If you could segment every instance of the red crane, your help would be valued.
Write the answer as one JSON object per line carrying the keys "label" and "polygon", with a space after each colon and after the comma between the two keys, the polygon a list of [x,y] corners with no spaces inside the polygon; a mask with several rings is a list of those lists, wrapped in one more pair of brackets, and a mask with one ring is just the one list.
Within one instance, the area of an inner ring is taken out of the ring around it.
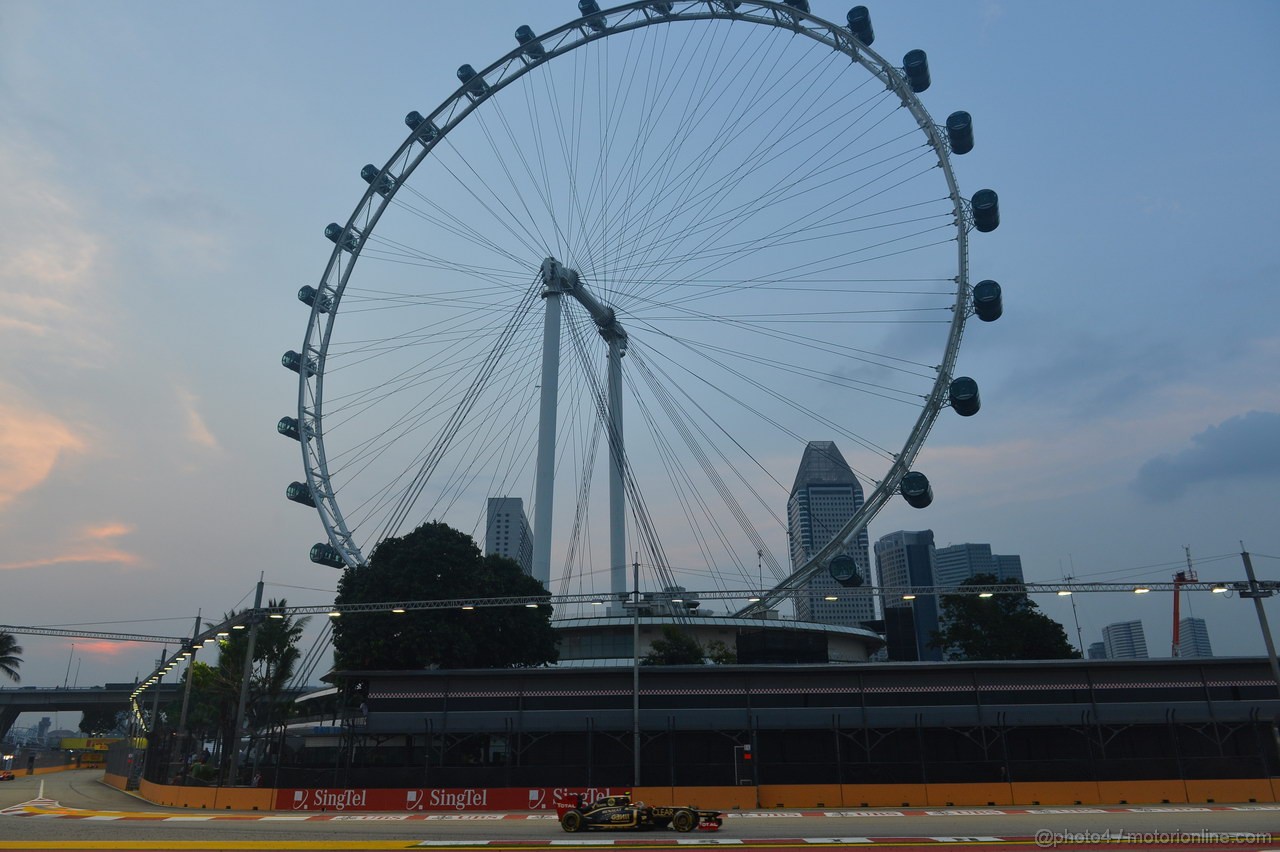
{"label": "red crane", "polygon": [[1191,567],[1191,559],[1188,547],[1187,552],[1187,561],[1188,567],[1186,571],[1180,571],[1175,574],[1173,580],[1173,594],[1172,656],[1176,658],[1180,656],[1179,646],[1180,642],[1180,591],[1182,584],[1198,582],[1197,572]]}

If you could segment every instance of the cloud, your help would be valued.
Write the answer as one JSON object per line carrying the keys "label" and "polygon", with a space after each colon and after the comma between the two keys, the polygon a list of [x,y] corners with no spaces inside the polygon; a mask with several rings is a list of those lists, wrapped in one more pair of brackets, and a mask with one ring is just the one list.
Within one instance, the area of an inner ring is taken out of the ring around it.
{"label": "cloud", "polygon": [[113,310],[104,279],[105,238],[84,225],[92,218],[77,194],[47,177],[59,171],[52,156],[35,144],[11,137],[0,148],[0,182],[7,188],[0,200],[0,220],[6,221],[6,261],[0,269],[0,293],[6,302],[5,316],[0,325],[7,332],[0,340],[0,351],[31,357],[31,347],[37,346],[45,359],[87,367],[103,365],[103,353],[112,350],[112,338],[108,331]]}
{"label": "cloud", "polygon": [[74,646],[76,655],[82,655],[100,658],[117,658],[128,652],[133,652],[146,646],[146,643],[120,640],[91,640],[87,641],[75,641]]}
{"label": "cloud", "polygon": [[1164,502],[1178,498],[1193,487],[1209,483],[1280,476],[1280,413],[1255,410],[1229,419],[1191,437],[1192,446],[1177,453],[1161,455],[1146,462],[1139,470],[1133,486],[1138,493],[1154,502]]}
{"label": "cloud", "polygon": [[129,534],[135,529],[130,525],[116,521],[83,527],[63,552],[18,562],[0,563],[0,571],[38,568],[59,565],[88,563],[101,564],[116,564],[129,566],[139,564],[141,560],[137,555],[121,548],[113,540]]}
{"label": "cloud", "polygon": [[198,409],[199,400],[195,395],[184,389],[178,389],[179,402],[183,411],[187,438],[197,445],[208,449],[217,450],[221,448],[218,441],[206,424]]}
{"label": "cloud", "polygon": [[37,487],[49,477],[63,453],[84,451],[85,443],[69,426],[46,412],[0,406],[0,510],[20,495]]}

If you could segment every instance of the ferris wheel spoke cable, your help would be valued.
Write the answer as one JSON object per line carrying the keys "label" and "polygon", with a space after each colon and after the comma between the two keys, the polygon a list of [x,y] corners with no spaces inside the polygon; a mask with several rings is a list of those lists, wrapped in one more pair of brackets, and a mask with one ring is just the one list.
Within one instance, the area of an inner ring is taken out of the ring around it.
{"label": "ferris wheel spoke cable", "polygon": [[[653,368],[641,357],[636,360],[636,370],[642,374],[654,397],[660,404],[713,485],[720,494],[736,519],[745,524],[744,530],[750,536],[758,536],[753,527],[746,523],[746,516],[737,500],[692,434],[695,428],[706,445],[713,448],[716,454],[755,498],[765,512],[781,527],[785,529],[785,524],[729,457],[711,438],[703,428],[695,425],[693,420],[684,413],[684,407],[677,404],[668,386],[678,387],[667,374]],[[741,443],[732,437],[720,422],[704,408],[683,388],[679,388],[682,397],[736,447],[743,451],[757,467],[764,468],[755,457],[745,450]],[[763,541],[754,542],[758,548],[763,546]],[[666,383],[658,382],[659,372]]]}
{"label": "ferris wheel spoke cable", "polygon": [[[434,360],[434,350],[421,361],[407,368],[398,375],[367,389],[339,398],[340,404],[331,409],[330,416],[343,415],[328,431],[340,427],[354,419],[368,413],[376,407],[399,395],[425,387],[438,388],[442,379],[459,388],[469,367],[481,365],[490,350],[482,345],[486,338],[498,338],[498,334],[471,336],[462,340],[462,345],[453,347],[453,351],[448,358]],[[417,426],[411,417],[431,416],[431,412],[448,403],[450,396],[447,383],[433,400],[421,395],[413,407],[389,428],[396,429],[407,424]],[[418,370],[425,362],[431,364],[428,370]],[[342,454],[335,454],[333,458],[340,458]]]}
{"label": "ferris wheel spoke cable", "polygon": [[[729,261],[739,261],[752,254],[788,243],[778,235],[784,232],[779,228],[771,232],[748,241],[728,246],[722,246],[710,241],[696,253],[698,257],[708,259],[708,263],[687,276],[694,278],[713,272]],[[773,272],[770,274],[781,274],[805,269],[824,262],[858,254],[862,252],[946,227],[941,225],[936,228],[896,237],[888,240],[811,260],[806,263]],[[875,193],[871,199],[914,178],[924,175],[928,171],[922,171]],[[761,211],[756,209],[751,215]]]}
{"label": "ferris wheel spoke cable", "polygon": [[[706,361],[779,402],[785,407],[793,410],[849,439],[886,460],[893,460],[893,454],[870,439],[852,432],[841,425],[793,401],[789,395],[775,390],[722,363],[698,348],[679,339],[670,338],[701,357]],[[747,405],[721,385],[710,381],[705,375],[658,350],[652,350],[671,361],[675,366],[688,373],[691,377],[760,420],[773,426],[802,445],[806,441],[795,430],[775,419],[767,416],[759,409]],[[869,481],[875,479],[854,467],[855,472]]]}
{"label": "ferris wheel spoke cable", "polygon": [[469,414],[481,390],[488,382],[512,338],[511,332],[518,325],[522,313],[533,305],[526,303],[522,310],[514,313],[508,319],[504,333],[490,351],[489,357],[468,388],[467,393],[459,403],[444,430],[437,435],[436,441],[401,497],[398,504],[382,526],[376,540],[380,542],[396,533],[424,489],[441,457]]}
{"label": "ferris wheel spoke cable", "polygon": [[[500,408],[491,416],[480,417],[472,429],[468,430],[460,440],[455,439],[454,466],[437,490],[435,499],[424,514],[427,518],[446,516],[477,478],[482,467],[496,457],[504,443],[495,436],[518,434],[517,421],[523,418],[533,397],[531,380],[535,371],[529,369],[523,374],[514,369],[499,373],[506,380],[491,386],[489,392],[500,404],[516,397],[516,384],[523,384],[525,388],[522,405],[510,406],[504,418],[498,416]],[[532,362],[528,359],[514,358],[516,364]]]}
{"label": "ferris wheel spoke cable", "polygon": [[[668,198],[673,187],[684,192],[678,173],[698,168],[697,162],[708,153],[704,147],[688,158],[683,156],[686,140],[694,134],[709,111],[703,107],[715,75],[702,74],[691,79],[704,81],[701,90],[690,86],[680,117],[673,125],[680,130],[673,140],[660,140],[659,155],[648,159],[642,156],[643,148],[636,149],[624,160],[629,164],[628,203],[623,213],[630,222],[635,205],[639,202],[640,218],[637,223],[641,234],[648,232],[652,221],[656,218],[662,230],[673,226],[672,217],[659,214],[653,200]],[[657,60],[657,73],[643,75],[648,87],[647,96],[652,92],[651,108],[643,113],[646,117],[659,110],[664,114],[672,105],[672,88],[677,80],[690,72],[698,56],[704,64],[709,58],[712,51],[701,49],[686,57],[684,48],[692,44],[702,48],[686,36],[674,61]],[[645,134],[637,134],[636,146],[652,147],[651,142],[660,121],[654,118],[646,122]],[[641,203],[636,189],[647,189],[647,200]],[[642,163],[655,162],[656,170],[649,168],[641,173]],[[620,238],[616,242],[619,248],[625,248],[630,241]],[[652,251],[654,246],[652,242],[645,251]]]}
{"label": "ferris wheel spoke cable", "polygon": [[[693,219],[700,222],[710,219],[720,218],[726,227],[740,218],[731,212],[719,217],[710,216],[708,207],[712,210],[721,205],[719,200],[729,196],[729,190],[735,189],[755,171],[755,166],[768,161],[771,153],[780,146],[785,145],[790,133],[795,132],[795,122],[792,118],[799,108],[797,99],[792,98],[788,103],[789,109],[776,119],[770,132],[761,132],[758,122],[748,120],[751,112],[743,112],[735,119],[735,125],[750,128],[755,134],[755,150],[726,177],[710,181],[700,208],[696,209]],[[758,92],[756,97],[748,100],[748,108],[762,114],[770,107],[774,106],[785,97],[786,92],[781,91],[772,102],[763,98],[763,92]],[[708,159],[710,152],[704,150],[700,158],[695,157],[694,162],[704,165],[715,160]],[[697,182],[685,180],[684,184],[686,196]],[[679,237],[688,239],[692,234],[679,233]],[[768,146],[763,143],[763,139],[774,139]],[[668,216],[662,220],[668,224],[674,217]],[[721,137],[730,136],[730,142],[735,135],[726,133]],[[775,82],[771,88],[777,88],[781,85]],[[700,167],[699,172],[705,174],[707,170]]]}
{"label": "ferris wheel spoke cable", "polygon": [[[684,442],[690,454],[701,468],[706,479],[712,486],[741,529],[756,549],[762,551],[768,549],[764,540],[747,515],[694,434],[690,419],[684,416],[671,395],[643,360],[636,360],[634,369],[641,374],[653,395]],[[739,480],[768,511],[768,506],[728,457],[711,443],[705,432],[699,429],[706,444],[716,449],[717,456],[737,475]],[[725,545],[730,546],[718,523],[715,527]],[[786,529],[780,518],[770,513],[781,528]],[[712,418],[712,422],[719,428],[719,423]]]}

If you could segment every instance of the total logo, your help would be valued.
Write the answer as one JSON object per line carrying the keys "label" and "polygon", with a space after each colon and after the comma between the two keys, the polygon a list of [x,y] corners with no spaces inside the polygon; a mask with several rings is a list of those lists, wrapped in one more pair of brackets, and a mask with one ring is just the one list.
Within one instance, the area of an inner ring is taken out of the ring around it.
{"label": "total logo", "polygon": [[488,789],[480,789],[467,788],[460,790],[433,789],[429,790],[415,789],[407,790],[405,806],[407,810],[422,810],[426,808],[452,808],[458,810],[464,810],[468,808],[485,808],[488,804]]}

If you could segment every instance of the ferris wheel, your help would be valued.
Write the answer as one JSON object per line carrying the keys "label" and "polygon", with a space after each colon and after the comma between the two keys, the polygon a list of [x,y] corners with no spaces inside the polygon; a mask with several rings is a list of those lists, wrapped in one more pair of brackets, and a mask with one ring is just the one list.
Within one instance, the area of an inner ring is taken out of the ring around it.
{"label": "ferris wheel", "polygon": [[[895,494],[922,508],[933,499],[927,477],[911,467],[943,408],[968,416],[980,408],[976,381],[953,374],[966,320],[999,318],[1002,294],[996,281],[969,284],[969,236],[999,225],[997,193],[961,194],[951,160],[974,147],[972,118],[960,110],[938,125],[917,96],[931,85],[927,56],[912,49],[896,64],[870,48],[876,37],[866,7],[857,6],[840,25],[813,15],[806,0],[684,0],[630,3],[608,9],[580,0],[576,19],[541,34],[519,25],[511,51],[485,67],[461,65],[456,88],[432,111],[407,113],[407,134],[389,158],[358,170],[367,187],[349,217],[323,229],[333,246],[320,282],[297,293],[309,310],[303,344],[282,359],[299,377],[297,408],[277,429],[300,444],[305,477],[287,487],[287,498],[318,510],[327,539],[311,548],[311,561],[337,568],[365,565],[379,543],[435,519],[482,537],[488,497],[520,497],[532,514],[530,572],[553,591],[619,594],[633,565],[643,563],[652,586],[717,589],[773,587],[742,610],[771,606],[822,569]],[[800,453],[811,439],[836,441],[867,492],[861,507],[824,548],[799,567],[789,563],[785,506]]]}

